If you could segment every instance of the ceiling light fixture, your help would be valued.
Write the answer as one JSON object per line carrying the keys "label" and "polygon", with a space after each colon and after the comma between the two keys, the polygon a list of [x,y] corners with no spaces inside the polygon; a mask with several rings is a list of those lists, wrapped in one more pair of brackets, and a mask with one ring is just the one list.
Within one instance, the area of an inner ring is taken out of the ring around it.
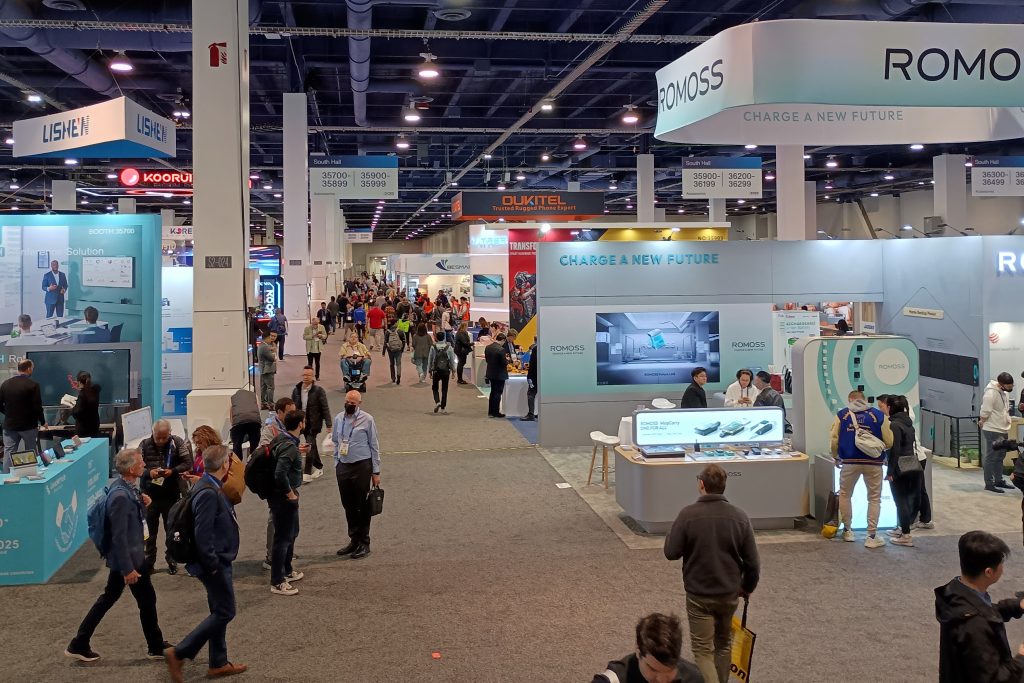
{"label": "ceiling light fixture", "polygon": [[406,111],[404,115],[404,120],[408,123],[416,123],[421,121],[421,117],[419,113],[412,104]]}
{"label": "ceiling light fixture", "polygon": [[540,233],[545,234],[550,231],[551,227],[549,223],[542,223],[540,227]]}
{"label": "ceiling light fixture", "polygon": [[499,191],[505,191],[506,187],[504,183],[499,183],[496,189]]}
{"label": "ceiling light fixture", "polygon": [[891,181],[895,179],[894,175],[890,174],[892,173],[887,173],[884,177],[883,175],[884,180]]}
{"label": "ceiling light fixture", "polygon": [[622,117],[622,123],[630,125],[638,123],[640,119],[639,115],[636,110],[636,107],[632,104],[628,104],[625,112]]}
{"label": "ceiling light fixture", "polygon": [[542,162],[546,162],[550,161],[550,156],[547,152],[543,152],[540,158]]}
{"label": "ceiling light fixture", "polygon": [[278,199],[282,198],[282,194],[280,193],[276,193],[272,196],[276,199]]}
{"label": "ceiling light fixture", "polygon": [[424,62],[420,65],[417,73],[420,78],[427,79],[432,79],[436,78],[441,74],[436,64],[433,60],[437,57],[429,52],[424,52],[419,55],[424,58]]}
{"label": "ceiling light fixture", "polygon": [[826,163],[826,167],[830,168],[834,168],[838,167],[839,163],[835,160],[834,156],[830,155]]}
{"label": "ceiling light fixture", "polygon": [[968,159],[964,164],[965,167],[973,167],[973,161],[972,159]]}
{"label": "ceiling light fixture", "polygon": [[742,199],[740,199],[736,201],[738,202],[736,203],[741,204],[745,204],[746,202],[746,200]]}
{"label": "ceiling light fixture", "polygon": [[126,55],[124,50],[116,52],[118,53],[109,61],[109,68],[113,71],[121,73],[127,73],[133,71],[134,67],[132,63]]}
{"label": "ceiling light fixture", "polygon": [[609,190],[617,190],[618,187],[616,182],[612,181],[609,185]]}
{"label": "ceiling light fixture", "polygon": [[29,103],[38,103],[42,102],[42,98],[39,94],[32,92],[28,92],[30,93],[26,93],[26,98]]}
{"label": "ceiling light fixture", "polygon": [[396,148],[404,150],[410,148],[410,142],[406,139],[404,135],[400,135],[396,141]]}
{"label": "ceiling light fixture", "polygon": [[909,148],[914,151],[919,151],[924,149],[924,145],[922,144],[916,143],[910,145]]}
{"label": "ceiling light fixture", "polygon": [[879,193],[875,192],[873,192],[868,196],[873,197],[878,197],[879,195]]}
{"label": "ceiling light fixture", "polygon": [[263,189],[268,191],[273,189],[273,185],[269,183],[267,183],[263,185]]}
{"label": "ceiling light fixture", "polygon": [[261,176],[257,173],[251,173],[248,177],[253,180],[258,180]]}
{"label": "ceiling light fixture", "polygon": [[803,157],[804,160],[809,160],[812,158],[811,155],[807,154],[804,154]]}
{"label": "ceiling light fixture", "polygon": [[909,225],[903,225],[901,229],[905,231],[909,231],[913,230],[913,227],[912,226],[908,224]]}
{"label": "ceiling light fixture", "polygon": [[483,154],[483,160],[488,160],[492,159],[492,155],[488,153]]}
{"label": "ceiling light fixture", "polygon": [[523,181],[527,178],[526,177],[523,171],[520,169],[517,173],[515,177],[517,181]]}
{"label": "ceiling light fixture", "polygon": [[540,110],[543,112],[548,113],[552,112],[554,108],[554,103],[550,100],[543,100],[540,104]]}
{"label": "ceiling light fixture", "polygon": [[576,150],[584,150],[587,148],[587,144],[582,134],[579,134],[573,144],[573,148]]}
{"label": "ceiling light fixture", "polygon": [[119,176],[115,173],[108,173],[106,176],[107,179],[112,180],[116,180]]}
{"label": "ceiling light fixture", "polygon": [[20,187],[16,178],[12,178],[9,185],[9,189],[13,190],[17,190],[21,188]]}
{"label": "ceiling light fixture", "polygon": [[78,164],[78,160],[73,158],[68,158],[64,160],[65,165],[73,166]]}
{"label": "ceiling light fixture", "polygon": [[747,144],[743,147],[748,150],[752,150],[757,149],[758,146],[754,144]]}
{"label": "ceiling light fixture", "polygon": [[764,177],[766,181],[771,181],[775,180],[776,176],[773,172],[769,170]]}
{"label": "ceiling light fixture", "polygon": [[5,144],[12,145],[13,145],[15,141],[13,137],[7,137],[5,140]]}

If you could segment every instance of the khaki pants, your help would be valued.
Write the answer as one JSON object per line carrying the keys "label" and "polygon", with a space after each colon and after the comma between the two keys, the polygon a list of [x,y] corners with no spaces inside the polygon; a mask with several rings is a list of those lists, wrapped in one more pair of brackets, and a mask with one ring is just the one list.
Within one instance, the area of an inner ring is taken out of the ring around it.
{"label": "khaki pants", "polygon": [[379,329],[369,328],[369,345],[370,350],[381,348],[383,330]]}
{"label": "khaki pants", "polygon": [[691,635],[691,645],[694,655],[695,663],[706,683],[728,683],[731,659],[732,618],[738,604],[738,597],[704,597],[687,594],[686,599],[687,614]]}
{"label": "khaki pants", "polygon": [[852,529],[852,508],[851,495],[860,477],[863,476],[867,491],[868,502],[867,515],[867,534],[872,537],[876,534],[880,512],[880,504],[883,476],[883,467],[878,465],[844,464],[840,471],[840,489],[839,494],[840,522],[848,529]]}

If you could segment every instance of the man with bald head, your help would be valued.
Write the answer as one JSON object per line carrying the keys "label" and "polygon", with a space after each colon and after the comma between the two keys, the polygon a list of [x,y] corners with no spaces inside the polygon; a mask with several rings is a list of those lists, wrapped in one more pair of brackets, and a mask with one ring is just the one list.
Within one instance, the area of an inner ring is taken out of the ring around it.
{"label": "man with bald head", "polygon": [[370,528],[371,516],[367,498],[371,486],[379,487],[381,466],[378,434],[373,416],[361,409],[362,395],[357,391],[349,391],[345,396],[345,410],[334,418],[332,436],[335,449],[336,474],[342,505],[344,509],[348,528],[349,544],[336,552],[340,556],[351,555],[352,559],[362,559],[370,554]]}
{"label": "man with bald head", "polygon": [[[143,440],[139,446],[145,465],[145,471],[141,479],[141,488],[152,500],[146,511],[146,521],[148,529],[148,537],[145,544],[146,572],[153,574],[156,558],[158,533],[161,517],[166,528],[168,511],[181,496],[184,488],[183,474],[191,471],[193,463],[191,447],[188,441],[171,434],[170,424],[165,420],[158,420],[153,426],[151,437]],[[177,574],[177,565],[169,555],[165,555],[169,574]]]}

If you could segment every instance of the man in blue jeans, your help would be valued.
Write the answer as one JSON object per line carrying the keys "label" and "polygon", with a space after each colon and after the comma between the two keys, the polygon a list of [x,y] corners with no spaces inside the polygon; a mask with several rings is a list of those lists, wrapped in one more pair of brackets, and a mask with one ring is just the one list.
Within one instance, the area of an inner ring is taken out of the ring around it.
{"label": "man in blue jeans", "polygon": [[226,446],[216,445],[205,449],[203,453],[205,474],[194,486],[191,503],[194,517],[195,537],[198,560],[185,566],[189,574],[198,578],[206,590],[211,614],[176,646],[167,648],[164,654],[172,680],[176,683],[184,683],[184,659],[194,659],[204,645],[209,644],[209,665],[207,677],[214,678],[243,673],[247,668],[245,664],[232,664],[227,658],[226,627],[236,614],[232,565],[239,549],[239,534],[233,508],[221,489],[230,467],[230,451]]}

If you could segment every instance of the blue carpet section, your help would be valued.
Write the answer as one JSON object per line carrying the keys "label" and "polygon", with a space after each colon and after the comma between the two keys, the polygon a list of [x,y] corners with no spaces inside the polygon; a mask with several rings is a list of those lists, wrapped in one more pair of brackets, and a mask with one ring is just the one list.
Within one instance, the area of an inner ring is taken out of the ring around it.
{"label": "blue carpet section", "polygon": [[508,418],[512,425],[532,444],[538,444],[539,425],[539,421],[522,421],[518,418]]}

